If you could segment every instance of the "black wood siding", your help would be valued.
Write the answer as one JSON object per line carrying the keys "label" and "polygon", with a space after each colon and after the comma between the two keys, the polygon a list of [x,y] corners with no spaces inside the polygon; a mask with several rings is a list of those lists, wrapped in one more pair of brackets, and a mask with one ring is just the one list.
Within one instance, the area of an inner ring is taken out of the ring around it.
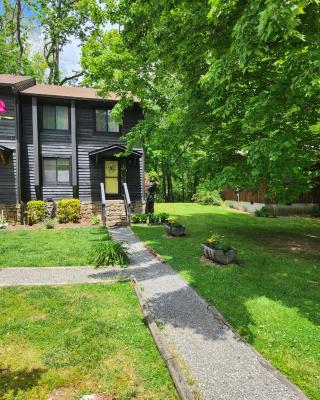
{"label": "black wood siding", "polygon": [[[0,162],[0,204],[16,204],[16,192],[17,188],[16,187],[16,153],[14,150],[8,159],[8,163],[4,165]],[[4,140],[0,140],[0,144],[10,149],[15,150],[15,142],[9,141],[5,142]]]}
{"label": "black wood siding", "polygon": [[[103,135],[95,133],[95,106],[89,105],[81,104],[77,103],[77,133],[78,173],[79,195],[80,200],[91,200],[96,201],[100,200],[100,183],[104,181],[104,156],[94,157],[89,157],[90,152],[112,144],[124,144],[120,137],[129,131],[137,122],[141,115],[138,108],[133,108],[126,111],[122,128],[121,133],[107,133]],[[141,164],[136,157],[130,157],[127,163],[127,180],[129,192],[132,200],[141,200],[142,181],[141,176]],[[106,155],[105,158],[112,158],[112,155]],[[131,162],[131,158],[135,158],[135,162]],[[126,162],[123,158],[121,162]]]}
{"label": "black wood siding", "polygon": [[5,102],[7,110],[6,116],[14,117],[14,120],[0,120],[0,144],[8,148],[13,150],[13,151],[6,165],[0,164],[0,204],[16,204],[16,151],[16,128],[15,111],[16,113],[15,104],[15,99],[10,88],[0,88],[0,99]]}
{"label": "black wood siding", "polygon": [[[122,134],[127,133],[141,117],[141,113],[138,107],[134,107],[126,111],[121,134],[116,133],[103,135],[95,133],[95,105],[85,101],[76,101],[76,108],[77,161],[78,167],[77,171],[79,190],[79,198],[83,201],[100,201],[100,182],[104,182],[104,158],[99,156],[98,162],[95,157],[88,157],[90,152],[112,144],[123,144],[120,138]],[[22,186],[22,199],[26,201],[36,198],[34,188],[34,154],[32,132],[32,118],[31,99],[23,99],[22,104],[22,140],[21,144],[22,160],[22,172],[21,176]],[[42,157],[71,157],[72,153],[71,136],[70,132],[42,130],[42,112],[40,103],[39,110],[39,123],[40,163],[42,167]],[[141,200],[142,182],[142,168],[141,159],[131,156],[127,164],[127,181],[130,194],[132,200]],[[59,199],[73,197],[72,185],[60,185],[58,186],[42,186],[42,194],[44,199],[48,198]]]}

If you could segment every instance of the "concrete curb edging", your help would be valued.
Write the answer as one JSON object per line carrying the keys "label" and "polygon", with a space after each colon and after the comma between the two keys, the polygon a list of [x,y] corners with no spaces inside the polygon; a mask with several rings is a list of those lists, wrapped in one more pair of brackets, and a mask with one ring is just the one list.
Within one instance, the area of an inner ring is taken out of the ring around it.
{"label": "concrete curb edging", "polygon": [[[200,298],[202,302],[206,305],[208,311],[217,322],[221,324],[226,326],[238,340],[242,342],[253,351],[256,355],[260,363],[265,369],[269,371],[281,382],[291,390],[302,400],[310,400],[303,392],[300,388],[293,383],[287,378],[266,359],[248,342],[238,333],[235,329],[224,317],[220,312],[182,277],[170,264],[165,261],[166,264],[171,268],[173,272],[179,275],[186,283]],[[161,261],[162,257],[156,250],[147,245],[143,242],[147,250],[154,256]]]}
{"label": "concrete curb edging", "polygon": [[183,400],[195,400],[193,395],[182,374],[181,369],[177,362],[168,350],[161,333],[152,315],[140,289],[135,278],[132,275],[131,282],[136,294],[145,318],[154,341],[160,353],[166,364],[172,378],[177,391],[179,396]]}

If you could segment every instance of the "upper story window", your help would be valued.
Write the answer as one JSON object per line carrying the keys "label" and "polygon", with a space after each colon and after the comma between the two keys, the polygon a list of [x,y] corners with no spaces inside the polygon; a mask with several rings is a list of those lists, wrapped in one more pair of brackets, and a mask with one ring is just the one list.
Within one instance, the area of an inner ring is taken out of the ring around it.
{"label": "upper story window", "polygon": [[96,128],[96,132],[101,133],[119,133],[120,131],[120,125],[112,118],[111,113],[112,110],[97,109],[95,110]]}
{"label": "upper story window", "polygon": [[43,107],[43,129],[62,130],[69,130],[69,115],[68,106],[45,105]]}

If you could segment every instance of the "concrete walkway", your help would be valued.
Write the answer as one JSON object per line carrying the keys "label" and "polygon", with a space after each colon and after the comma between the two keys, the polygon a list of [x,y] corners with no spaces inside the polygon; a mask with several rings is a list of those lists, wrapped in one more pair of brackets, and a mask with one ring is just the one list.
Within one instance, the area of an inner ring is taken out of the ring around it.
{"label": "concrete walkway", "polygon": [[194,381],[193,388],[199,394],[199,398],[206,400],[295,400],[307,399],[299,390],[274,369],[257,353],[237,336],[224,322],[219,313],[199,296],[170,266],[159,261],[146,250],[144,246],[128,228],[119,228],[110,232],[114,238],[128,243],[132,262],[129,268],[124,270],[115,269],[99,270],[88,268],[26,268],[4,269],[0,271],[0,286],[7,286],[11,284],[54,284],[92,282],[97,283],[131,275],[135,277],[150,308],[157,322],[161,324],[165,339],[172,352],[185,367],[187,382]]}

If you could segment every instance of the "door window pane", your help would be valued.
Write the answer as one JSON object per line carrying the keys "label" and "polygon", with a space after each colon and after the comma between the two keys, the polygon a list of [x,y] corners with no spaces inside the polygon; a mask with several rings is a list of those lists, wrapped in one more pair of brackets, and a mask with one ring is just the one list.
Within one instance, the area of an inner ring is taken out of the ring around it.
{"label": "door window pane", "polygon": [[68,159],[57,159],[57,181],[61,183],[69,183],[70,181],[70,160]]}
{"label": "door window pane", "polygon": [[105,190],[106,194],[118,194],[119,190],[119,162],[116,160],[107,160],[109,161],[105,161]]}
{"label": "door window pane", "polygon": [[106,132],[107,130],[107,120],[106,111],[104,110],[96,110],[96,131],[99,132]]}
{"label": "door window pane", "polygon": [[56,129],[67,130],[69,129],[68,112],[68,107],[66,106],[56,106]]}
{"label": "door window pane", "polygon": [[108,110],[108,132],[118,133],[119,131],[119,123],[118,123],[112,118],[111,114],[111,110]]}
{"label": "door window pane", "polygon": [[105,181],[105,190],[106,194],[118,194],[119,189],[118,186],[118,178],[106,178]]}
{"label": "door window pane", "polygon": [[47,183],[55,183],[56,181],[56,159],[45,158],[43,163],[44,175],[44,182]]}
{"label": "door window pane", "polygon": [[55,129],[55,107],[53,106],[43,106],[43,128],[46,129]]}

